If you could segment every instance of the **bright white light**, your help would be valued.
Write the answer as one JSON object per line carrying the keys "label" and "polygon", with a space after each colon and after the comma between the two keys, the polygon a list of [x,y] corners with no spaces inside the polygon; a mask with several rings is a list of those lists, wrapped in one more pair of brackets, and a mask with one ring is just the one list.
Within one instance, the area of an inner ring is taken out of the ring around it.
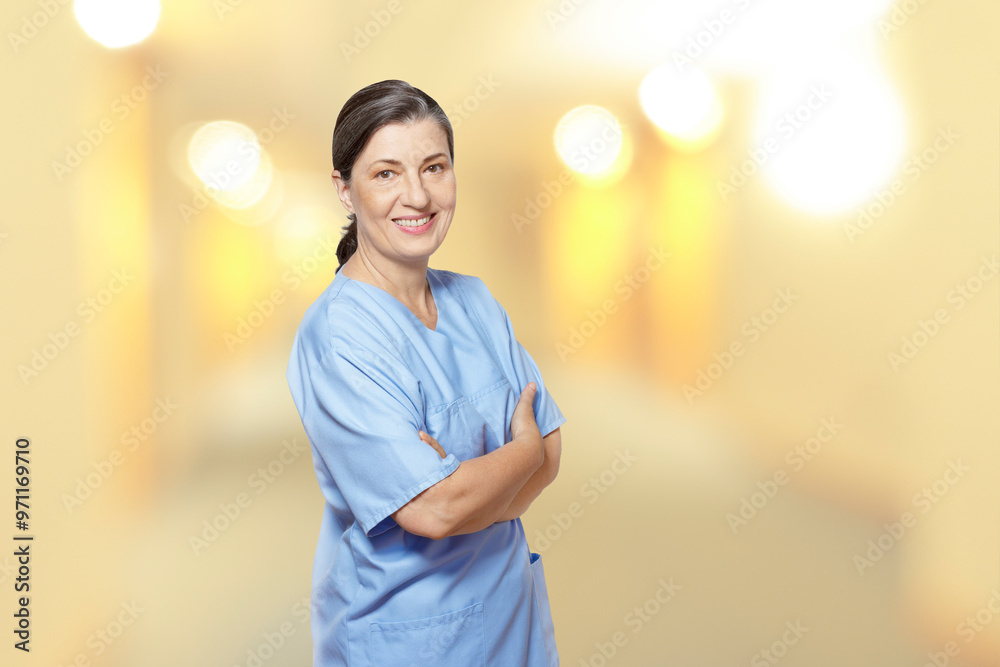
{"label": "bright white light", "polygon": [[617,119],[610,111],[596,105],[585,105],[572,110],[562,117],[556,126],[554,138],[556,149],[562,160],[573,170],[589,176],[600,176],[611,172],[621,152],[623,143],[623,131]]}
{"label": "bright white light", "polygon": [[262,152],[258,166],[250,178],[239,186],[233,189],[213,191],[210,187],[209,194],[223,205],[235,209],[243,209],[254,205],[261,201],[271,186],[274,173],[273,165],[267,152]]}
{"label": "bright white light", "polygon": [[194,172],[205,185],[209,194],[219,202],[232,208],[244,208],[255,204],[263,197],[271,183],[273,168],[268,154],[262,149],[254,132],[246,126],[232,121],[215,121],[202,126],[190,140],[188,148],[188,160]]}
{"label": "bright white light", "polygon": [[800,0],[770,0],[763,2],[740,0],[733,3],[734,21],[726,29],[724,37],[709,45],[702,59],[695,61],[705,65],[711,64],[720,70],[768,75],[802,59],[873,40],[882,41],[876,24],[892,7],[894,0],[841,0],[835,3],[807,2]]}
{"label": "bright white light", "polygon": [[870,36],[885,46],[878,22],[889,19],[889,12],[905,14],[905,8],[926,6],[926,2],[885,0],[842,0],[834,3],[797,0],[619,0],[614,2],[572,1],[567,0],[548,13],[552,38],[546,45],[562,56],[570,52],[576,60],[606,67],[610,64],[630,69],[646,67],[649,62],[672,62],[681,70],[694,65],[709,73],[729,73],[763,77],[806,53],[818,53]]}
{"label": "bright white light", "polygon": [[757,129],[756,147],[772,147],[761,172],[787,201],[806,211],[822,214],[834,214],[848,211],[867,200],[892,179],[904,155],[906,140],[905,115],[890,83],[880,71],[874,58],[863,63],[840,51],[822,62],[803,63],[801,68],[780,72],[762,94],[762,111]]}
{"label": "bright white light", "polygon": [[685,68],[682,73],[673,63],[664,63],[647,74],[639,88],[640,103],[645,113],[655,125],[668,134],[677,144],[701,147],[712,137],[719,126],[722,118],[722,106],[713,84],[704,73],[693,67]]}
{"label": "bright white light", "polygon": [[189,144],[189,161],[195,172],[204,183],[222,190],[234,190],[250,179],[258,167],[261,152],[261,148],[254,132],[247,126],[231,121],[215,121],[202,126],[194,135]]}
{"label": "bright white light", "polygon": [[155,28],[160,14],[160,0],[74,0],[74,11],[80,25],[88,35],[106,47],[115,48],[132,45],[145,39]]}

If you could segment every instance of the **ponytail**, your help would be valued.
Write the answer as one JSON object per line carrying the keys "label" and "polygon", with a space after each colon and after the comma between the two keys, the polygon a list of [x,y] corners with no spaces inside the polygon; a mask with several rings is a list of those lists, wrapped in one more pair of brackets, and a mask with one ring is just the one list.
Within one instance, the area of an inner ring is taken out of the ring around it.
{"label": "ponytail", "polygon": [[340,241],[336,252],[339,265],[335,272],[337,273],[357,249],[357,221],[355,213],[348,216],[351,221],[349,225],[342,228],[346,230]]}

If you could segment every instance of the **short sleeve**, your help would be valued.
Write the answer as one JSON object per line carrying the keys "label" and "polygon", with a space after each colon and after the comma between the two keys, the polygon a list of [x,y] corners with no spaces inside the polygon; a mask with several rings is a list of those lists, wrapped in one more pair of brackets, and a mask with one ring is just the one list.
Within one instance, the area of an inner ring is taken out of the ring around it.
{"label": "short sleeve", "polygon": [[418,380],[400,363],[391,363],[378,353],[362,348],[334,347],[326,351],[318,361],[306,362],[301,355],[291,363],[299,365],[289,376],[290,384],[307,436],[328,470],[337,489],[366,535],[374,536],[396,525],[390,515],[424,490],[448,476],[458,468],[460,461],[450,453],[445,459],[418,437],[424,420]]}
{"label": "short sleeve", "polygon": [[514,389],[518,395],[529,382],[535,382],[537,389],[533,404],[535,419],[542,437],[546,436],[567,421],[545,385],[539,368],[532,357],[516,338],[512,322],[504,307],[492,296],[490,297],[502,316],[506,332],[503,337],[505,349],[502,351],[510,357],[518,385]]}

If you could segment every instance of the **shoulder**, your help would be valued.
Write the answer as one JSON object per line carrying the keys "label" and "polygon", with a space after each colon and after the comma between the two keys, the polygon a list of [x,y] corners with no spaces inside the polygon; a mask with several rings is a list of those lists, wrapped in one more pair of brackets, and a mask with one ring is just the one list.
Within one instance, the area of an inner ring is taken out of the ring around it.
{"label": "shoulder", "polygon": [[450,293],[454,294],[464,302],[466,310],[480,322],[481,327],[494,342],[500,345],[508,344],[511,328],[510,320],[506,311],[493,295],[483,280],[477,276],[462,274],[456,272],[443,270],[435,270],[436,275],[440,277],[441,282],[449,288]]}
{"label": "shoulder", "polygon": [[477,276],[441,269],[429,269],[450,292],[459,294],[466,299],[479,305],[488,311],[493,311],[499,305],[483,280]]}
{"label": "shoulder", "polygon": [[388,330],[378,316],[379,308],[370,295],[353,281],[345,280],[338,275],[306,310],[295,336],[295,344],[307,359],[321,361],[333,351],[338,350],[341,354],[352,353],[366,357],[375,356],[393,358],[395,346]]}

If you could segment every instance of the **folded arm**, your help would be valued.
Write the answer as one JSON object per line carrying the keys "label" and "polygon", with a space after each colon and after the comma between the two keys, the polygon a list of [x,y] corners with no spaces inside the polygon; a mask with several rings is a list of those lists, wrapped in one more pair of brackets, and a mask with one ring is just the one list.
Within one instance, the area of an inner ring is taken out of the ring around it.
{"label": "folded arm", "polygon": [[[409,532],[435,539],[479,531],[498,521],[526,484],[545,462],[546,446],[530,412],[535,389],[533,384],[523,391],[514,414],[522,417],[511,442],[485,455],[463,461],[454,472],[417,495],[392,515],[397,524]],[[441,448],[434,447],[441,455],[445,454]]]}
{"label": "folded arm", "polygon": [[529,508],[531,504],[540,494],[545,487],[553,482],[558,473],[561,454],[561,437],[559,427],[543,438],[544,442],[544,462],[531,476],[518,492],[507,508],[496,521],[500,522],[512,520],[519,517]]}

